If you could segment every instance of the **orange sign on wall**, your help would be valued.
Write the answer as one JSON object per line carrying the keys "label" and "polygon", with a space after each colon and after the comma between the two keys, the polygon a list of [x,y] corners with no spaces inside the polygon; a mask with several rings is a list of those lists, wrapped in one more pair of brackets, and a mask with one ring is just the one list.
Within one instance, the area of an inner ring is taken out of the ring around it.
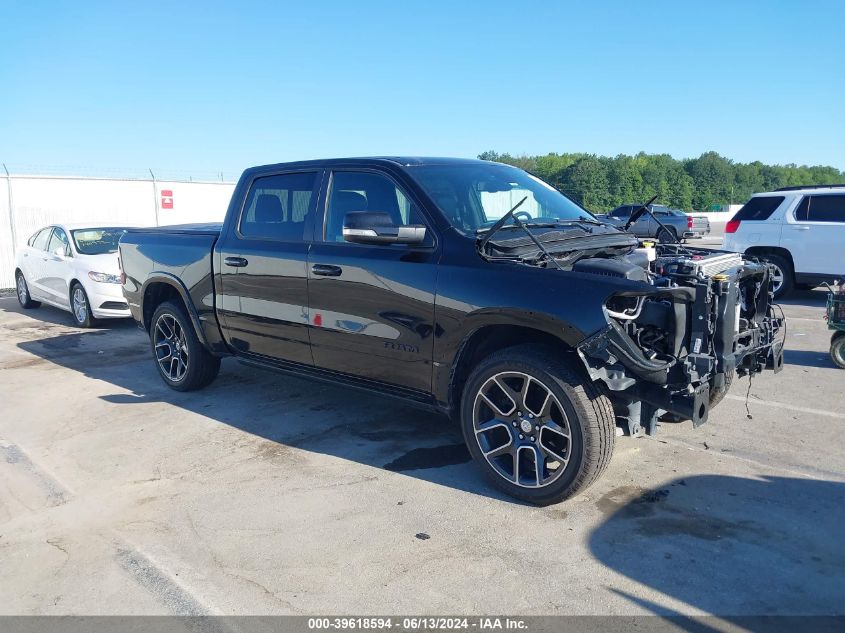
{"label": "orange sign on wall", "polygon": [[161,209],[173,209],[173,194],[172,190],[161,190]]}

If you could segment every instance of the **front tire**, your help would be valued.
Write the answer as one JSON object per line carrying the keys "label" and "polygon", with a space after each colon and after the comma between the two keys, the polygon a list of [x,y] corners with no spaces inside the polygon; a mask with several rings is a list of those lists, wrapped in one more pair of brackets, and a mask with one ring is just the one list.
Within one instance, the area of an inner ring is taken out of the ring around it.
{"label": "front tire", "polygon": [[831,340],[830,355],[831,359],[836,366],[842,369],[845,369],[845,332],[837,332],[833,334]]}
{"label": "front tire", "polygon": [[39,307],[41,303],[32,299],[28,289],[28,286],[22,272],[18,271],[16,275],[16,292],[19,303],[23,309],[30,309]]}
{"label": "front tire", "polygon": [[524,345],[506,349],[491,355],[473,370],[462,394],[461,427],[469,451],[488,479],[508,495],[538,505],[557,503],[581,492],[598,479],[610,461],[615,441],[615,419],[611,403],[590,381],[581,377],[566,361],[536,345]]}
{"label": "front tire", "polygon": [[84,288],[79,282],[75,282],[71,287],[70,292],[70,297],[71,311],[76,325],[81,328],[90,328],[95,325],[95,321],[91,313],[91,306],[86,292]]}
{"label": "front tire", "polygon": [[213,382],[219,372],[221,359],[209,353],[200,342],[183,306],[173,301],[167,301],[159,305],[152,317],[150,331],[151,348],[159,374],[167,386],[177,391],[189,391],[201,389]]}

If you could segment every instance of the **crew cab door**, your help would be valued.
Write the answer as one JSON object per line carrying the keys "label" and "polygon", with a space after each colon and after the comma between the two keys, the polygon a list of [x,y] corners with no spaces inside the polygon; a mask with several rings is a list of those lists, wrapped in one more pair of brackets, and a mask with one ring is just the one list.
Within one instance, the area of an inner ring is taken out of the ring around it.
{"label": "crew cab door", "polygon": [[796,273],[841,275],[845,275],[845,260],[842,256],[845,245],[845,194],[817,194],[805,196],[792,212],[787,212],[781,235],[781,245],[792,253]]}
{"label": "crew cab door", "polygon": [[[316,367],[348,374],[358,378],[395,385],[420,392],[431,392],[434,325],[434,307],[438,253],[431,223],[404,189],[388,175],[379,171],[337,170],[332,173],[325,197],[323,220],[319,225],[309,257],[309,304],[312,351]],[[426,243],[416,246],[395,244],[369,245],[345,242],[342,235],[344,215],[357,211],[379,211],[388,213],[396,224],[426,224]]]}
{"label": "crew cab door", "polygon": [[313,365],[308,330],[308,295],[306,266],[317,196],[322,176],[321,169],[257,175],[250,184],[238,217],[228,224],[215,250],[215,269],[217,273],[217,309],[223,335],[227,343],[240,354]]}

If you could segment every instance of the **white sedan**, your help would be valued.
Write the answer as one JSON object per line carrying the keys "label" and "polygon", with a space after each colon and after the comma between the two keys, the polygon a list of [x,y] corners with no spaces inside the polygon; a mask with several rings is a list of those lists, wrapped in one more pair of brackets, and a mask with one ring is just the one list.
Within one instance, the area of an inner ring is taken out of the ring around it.
{"label": "white sedan", "polygon": [[37,231],[16,254],[16,287],[18,299],[23,308],[36,308],[43,302],[71,312],[77,325],[81,327],[91,327],[96,319],[131,317],[128,306],[123,296],[118,259],[118,241],[127,229],[123,227],[115,227],[64,225],[52,225]]}

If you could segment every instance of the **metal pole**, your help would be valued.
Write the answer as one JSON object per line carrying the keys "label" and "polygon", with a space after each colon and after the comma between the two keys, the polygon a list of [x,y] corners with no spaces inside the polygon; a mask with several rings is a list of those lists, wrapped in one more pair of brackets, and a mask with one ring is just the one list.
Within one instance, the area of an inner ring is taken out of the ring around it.
{"label": "metal pole", "polygon": [[149,172],[151,175],[153,187],[154,200],[155,218],[155,225],[160,227],[159,216],[159,200],[156,183],[156,178],[151,168],[150,167]]}
{"label": "metal pole", "polygon": [[7,178],[8,197],[9,215],[9,220],[12,242],[13,252],[17,247],[16,230],[14,218],[14,209],[11,176],[5,163],[2,164]]}

